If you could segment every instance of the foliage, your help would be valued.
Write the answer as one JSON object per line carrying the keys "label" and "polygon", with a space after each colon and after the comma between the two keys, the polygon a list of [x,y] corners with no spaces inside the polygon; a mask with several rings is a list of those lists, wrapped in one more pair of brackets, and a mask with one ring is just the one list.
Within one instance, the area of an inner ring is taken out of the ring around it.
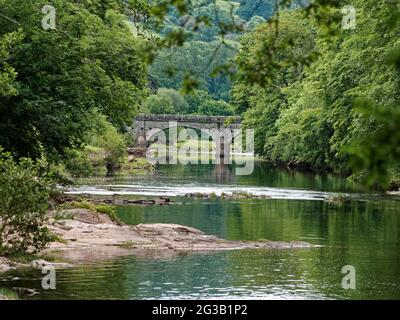
{"label": "foliage", "polygon": [[96,147],[101,148],[104,154],[104,164],[107,168],[107,172],[110,173],[114,172],[118,168],[120,168],[125,159],[126,151],[127,147],[126,142],[123,135],[120,134],[112,124],[107,121],[105,117],[101,116],[97,120],[97,126],[96,130],[91,133],[87,139],[88,145]]}
{"label": "foliage", "polygon": [[13,291],[9,289],[3,288],[0,287],[0,297],[3,297],[7,299],[8,300],[18,300],[19,298],[17,294]]}
{"label": "foliage", "polygon": [[22,159],[17,164],[8,153],[4,153],[0,149],[0,218],[1,222],[0,227],[0,252],[3,254],[11,254],[17,252],[37,251],[43,249],[52,238],[48,230],[44,225],[46,221],[46,213],[51,192],[52,182],[42,174],[43,167],[43,163],[36,163],[29,159]]}
{"label": "foliage", "polygon": [[[2,97],[0,101],[0,144],[17,157],[27,156],[38,158],[43,154],[54,159],[63,154],[67,149],[80,147],[87,131],[93,127],[93,114],[99,112],[105,115],[109,121],[122,131],[140,106],[139,102],[146,93],[146,62],[142,52],[145,41],[133,35],[118,10],[117,1],[107,1],[95,6],[93,1],[72,1],[56,0],[51,3],[57,10],[57,30],[42,30],[41,22],[44,16],[41,11],[46,1],[5,0],[0,3],[0,55],[1,85]],[[12,54],[7,53],[12,46]]]}
{"label": "foliage", "polygon": [[[240,70],[232,91],[233,103],[238,111],[244,113],[244,124],[256,130],[256,151],[272,160],[289,164],[332,169],[342,172],[368,172],[368,181],[387,184],[393,167],[398,167],[398,131],[399,77],[398,24],[392,23],[398,19],[393,17],[399,9],[393,2],[360,1],[352,3],[357,9],[357,30],[342,30],[331,25],[341,25],[337,18],[340,6],[347,4],[343,1],[336,2],[331,9],[281,12],[279,16],[279,24],[271,23],[262,25],[242,39],[242,47],[236,61]],[[304,11],[315,13],[307,17],[300,14]]]}
{"label": "foliage", "polygon": [[211,99],[207,91],[201,90],[195,90],[190,93],[184,96],[186,101],[188,105],[188,109],[187,113],[189,114],[193,114],[198,113],[199,106],[200,106],[203,101]]}
{"label": "foliage", "polygon": [[160,88],[157,93],[158,96],[167,98],[168,99],[172,102],[172,105],[175,113],[179,114],[186,113],[188,108],[188,104],[180,93],[174,89]]}
{"label": "foliage", "polygon": [[230,116],[234,114],[234,111],[231,105],[222,100],[218,101],[209,99],[211,100],[204,100],[201,104],[199,108],[199,113],[202,114],[212,116],[219,116],[217,115],[226,116]]}
{"label": "foliage", "polygon": [[150,76],[157,88],[169,88],[177,90],[181,88],[182,84],[186,78],[188,71],[190,71],[191,76],[196,78],[197,84],[197,89],[208,92],[214,99],[229,99],[229,93],[231,86],[231,81],[227,76],[221,75],[212,75],[214,69],[226,63],[235,55],[238,44],[235,42],[231,42],[230,46],[222,46],[217,42],[191,41],[186,43],[181,47],[161,50],[149,70]]}
{"label": "foliage", "polygon": [[84,150],[80,150],[72,149],[66,151],[66,157],[63,162],[68,173],[75,177],[88,177],[94,174],[94,166],[90,158],[86,148]]}
{"label": "foliage", "polygon": [[19,31],[15,32],[9,33],[0,36],[0,97],[8,97],[17,95],[17,90],[15,81],[16,75],[15,69],[6,62],[8,59],[10,54],[9,50],[10,50],[12,46],[16,45],[18,41],[21,41],[22,37],[22,33]]}
{"label": "foliage", "polygon": [[250,21],[249,20],[246,24],[246,30],[251,30],[255,29],[258,25],[265,23],[266,21],[263,17],[257,16],[253,16]]}
{"label": "foliage", "polygon": [[[287,12],[281,16],[278,39],[274,40],[275,30],[267,24],[262,25],[242,39],[242,46],[237,61],[239,65],[246,66],[246,71],[240,70],[232,92],[232,100],[236,110],[244,114],[244,126],[255,130],[255,150],[258,154],[265,155],[271,151],[271,146],[266,145],[267,140],[276,135],[277,129],[277,121],[282,111],[286,109],[288,101],[285,91],[292,84],[304,77],[304,69],[302,65],[293,66],[290,61],[299,60],[313,52],[315,47],[315,38],[313,28],[300,12]],[[257,57],[263,54],[273,40],[277,48],[274,58],[274,66],[270,66],[268,62],[257,64]],[[269,67],[277,68],[273,79],[269,82]],[[293,45],[293,50],[287,50],[288,42]],[[251,69],[258,71],[251,74],[246,72]],[[263,85],[249,83],[250,81],[259,82]],[[277,147],[283,146],[280,142]]]}
{"label": "foliage", "polygon": [[146,100],[144,106],[144,108],[153,114],[173,114],[175,110],[174,109],[173,103],[172,99],[168,96],[162,95],[163,96],[157,95],[150,95]]}
{"label": "foliage", "polygon": [[255,0],[251,1],[247,0],[242,0],[238,2],[240,2],[240,6],[237,12],[243,19],[249,20],[255,16],[260,16],[266,19],[270,18],[274,14],[275,10],[275,0]]}
{"label": "foliage", "polygon": [[[398,119],[397,108],[399,96],[398,84],[400,53],[397,37],[400,18],[399,4],[395,1],[354,0],[353,4],[357,10],[357,30],[344,30],[340,28],[341,17],[340,8],[349,4],[343,0],[282,0],[279,7],[273,0],[244,1],[202,0],[122,1],[54,0],[52,4],[57,8],[57,30],[44,31],[40,25],[44,1],[2,0],[0,7],[0,144],[16,158],[27,156],[39,158],[43,155],[54,161],[72,150],[87,145],[86,137],[96,126],[99,113],[121,133],[133,115],[145,108],[154,113],[200,113],[213,114],[230,109],[219,100],[232,104],[237,112],[244,115],[244,125],[256,130],[256,151],[274,161],[357,173],[368,171],[370,180],[385,183],[398,166]],[[104,143],[112,154],[109,167],[118,167],[122,145],[117,132],[106,126],[109,137]],[[152,91],[165,88],[145,102],[148,77]],[[177,91],[182,87],[192,93],[183,98]],[[228,75],[236,74],[233,90]],[[232,59],[239,49],[238,41],[242,44],[238,55],[233,64]],[[147,65],[152,62],[147,78]]]}

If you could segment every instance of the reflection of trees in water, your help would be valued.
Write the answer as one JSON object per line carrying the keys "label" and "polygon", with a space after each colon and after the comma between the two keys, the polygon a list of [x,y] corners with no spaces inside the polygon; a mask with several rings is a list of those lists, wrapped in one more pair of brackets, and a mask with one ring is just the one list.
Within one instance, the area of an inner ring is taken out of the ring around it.
{"label": "reflection of trees in water", "polygon": [[[306,290],[315,290],[325,295],[354,298],[387,298],[400,297],[399,282],[400,258],[400,218],[398,204],[387,201],[372,202],[350,201],[339,204],[334,204],[317,201],[295,201],[277,200],[257,201],[249,200],[236,205],[234,210],[227,207],[228,211],[236,213],[228,215],[227,224],[227,237],[231,239],[262,239],[287,241],[298,240],[324,245],[320,249],[261,252],[252,256],[246,264],[248,269],[264,270],[265,274],[257,278],[256,282],[267,285],[280,281],[289,288],[290,284],[289,280],[293,280],[293,285],[298,281],[300,286],[304,283],[313,283],[312,287]],[[341,287],[341,267],[351,264],[357,269],[357,291],[344,291]],[[239,253],[228,255],[232,260],[230,264],[234,266],[243,260]],[[242,275],[238,274],[236,278],[245,277],[245,273]],[[229,272],[235,272],[234,268]]]}

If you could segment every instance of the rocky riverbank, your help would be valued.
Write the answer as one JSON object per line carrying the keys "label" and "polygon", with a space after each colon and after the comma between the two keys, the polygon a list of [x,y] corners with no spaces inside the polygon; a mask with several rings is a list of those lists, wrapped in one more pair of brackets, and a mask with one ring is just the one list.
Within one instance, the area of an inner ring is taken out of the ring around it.
{"label": "rocky riverbank", "polygon": [[207,235],[201,231],[190,227],[174,224],[141,224],[133,226],[123,224],[111,218],[107,215],[85,209],[64,210],[61,216],[55,212],[50,213],[48,228],[59,238],[58,242],[53,242],[41,254],[45,256],[53,256],[69,263],[53,263],[42,260],[35,260],[28,264],[18,263],[0,257],[0,271],[6,271],[20,267],[34,267],[39,268],[47,264],[62,268],[68,267],[72,264],[90,262],[125,255],[156,256],[167,256],[189,252],[203,252],[219,250],[258,249],[300,249],[316,247],[311,244],[303,242],[277,242],[264,240],[260,241],[232,241],[224,240],[212,235]]}
{"label": "rocky riverbank", "polygon": [[117,255],[130,254],[149,255],[160,254],[164,255],[182,252],[246,249],[256,248],[271,249],[310,248],[314,245],[302,242],[292,242],[288,243],[267,241],[257,241],[253,242],[224,240],[212,235],[207,235],[201,231],[190,227],[174,224],[141,224],[134,226],[124,225],[111,219],[106,215],[82,209],[67,210],[70,219],[62,220],[50,220],[49,229],[65,241],[53,243],[46,250],[47,254],[55,250],[71,261],[91,259],[90,260]]}

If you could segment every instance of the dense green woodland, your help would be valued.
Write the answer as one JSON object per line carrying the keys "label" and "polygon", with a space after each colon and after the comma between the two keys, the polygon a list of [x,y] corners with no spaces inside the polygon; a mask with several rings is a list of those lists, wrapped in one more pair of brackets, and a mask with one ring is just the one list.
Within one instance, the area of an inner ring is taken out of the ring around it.
{"label": "dense green woodland", "polygon": [[357,21],[356,30],[341,30],[341,7],[348,4],[344,1],[282,1],[282,7],[277,7],[274,0],[247,1],[197,0],[162,1],[131,0],[127,1],[56,0],[52,2],[57,11],[57,30],[43,30],[41,23],[44,16],[42,9],[47,1],[0,0],[0,145],[16,159],[23,157],[44,158],[51,163],[61,163],[64,169],[77,175],[90,175],[94,164],[110,171],[123,165],[124,148],[131,142],[125,131],[133,116],[140,112],[221,115],[242,114],[245,126],[256,130],[256,153],[270,160],[289,165],[332,170],[337,172],[362,176],[367,173],[370,182],[386,183],[397,176],[399,148],[398,119],[399,26],[398,5],[392,1],[353,0]]}
{"label": "dense green woodland", "polygon": [[[243,67],[233,87],[233,103],[239,112],[243,113],[245,125],[256,130],[256,152],[271,160],[292,165],[333,170],[350,174],[352,169],[370,169],[370,181],[387,182],[387,176],[397,176],[399,161],[399,94],[399,27],[393,14],[395,8],[384,1],[355,0],[351,2],[357,11],[356,30],[337,30],[335,34],[327,34],[325,25],[320,25],[311,17],[306,17],[301,9],[280,13],[279,34],[275,39],[275,28],[265,24],[243,37],[241,41],[242,47],[236,59],[237,64]],[[267,47],[275,45],[273,56],[275,68],[266,65],[268,61],[263,53]],[[303,65],[301,61],[308,61],[308,66]],[[248,70],[253,70],[254,74],[248,75]],[[351,154],[357,156],[349,159]],[[271,70],[273,75],[268,77]]]}
{"label": "dense green woodland", "polygon": [[[162,109],[163,113],[197,113],[211,115],[231,115],[235,112],[229,104],[232,85],[230,77],[213,72],[218,68],[234,58],[238,51],[240,44],[240,38],[246,30],[254,29],[257,25],[266,21],[261,15],[267,18],[271,17],[274,11],[274,1],[268,0],[261,1],[256,7],[253,1],[244,1],[240,3],[228,1],[198,0],[192,1],[187,13],[182,15],[176,10],[171,10],[167,12],[164,25],[160,28],[159,33],[165,35],[175,32],[181,32],[185,38],[183,45],[162,49],[157,55],[149,70],[150,86],[154,90],[166,88],[180,90],[185,77],[189,75],[197,80],[196,93],[187,96],[188,106],[184,109],[171,108],[165,101],[165,94],[162,98],[157,92],[153,92],[156,97],[151,97],[151,103],[159,101],[158,105],[163,104],[167,106]],[[235,30],[227,30],[222,44],[221,42],[221,26],[230,26],[232,25],[241,27]],[[194,106],[190,103],[193,99],[198,100],[196,96],[201,96],[201,101]],[[197,27],[196,19],[203,21]]]}
{"label": "dense green woodland", "polygon": [[91,175],[100,170],[111,173],[117,169],[131,170],[137,164],[127,161],[126,148],[132,144],[132,136],[126,131],[134,116],[140,112],[219,115],[242,114],[244,126],[255,130],[256,153],[269,160],[286,165],[336,171],[388,187],[399,187],[400,125],[399,93],[400,51],[399,33],[400,9],[396,1],[353,0],[352,4],[356,9],[356,29],[345,30],[340,27],[342,18],[340,10],[348,1],[321,0],[309,1],[281,0],[279,8],[273,0],[248,1],[198,0],[52,0],[51,4],[56,8],[56,29],[42,29],[44,0],[0,0],[0,219],[0,254],[27,251],[29,247],[39,250],[55,238],[43,227],[50,199],[55,199],[55,183],[71,183],[71,178]]}
{"label": "dense green woodland", "polygon": [[[209,115],[232,115],[236,112],[230,105],[232,84],[231,77],[217,70],[222,66],[232,63],[239,50],[241,37],[272,17],[276,9],[275,0],[237,1],[195,0],[188,2],[187,12],[180,14],[177,9],[167,11],[163,26],[159,29],[159,33],[164,36],[178,31],[185,38],[185,42],[180,46],[165,48],[159,52],[149,69],[150,87],[154,93],[148,104],[157,105],[151,112],[160,111],[164,113],[197,113]],[[159,95],[156,90],[166,88],[180,91],[183,83],[188,76],[196,79],[196,92],[185,97],[188,103],[185,109],[172,107],[174,99],[167,104],[165,95]],[[307,1],[291,1],[289,8],[294,9],[306,5]],[[192,100],[197,100],[200,95],[201,101],[194,106]],[[160,110],[159,105],[166,105]],[[196,20],[202,22],[196,25]]]}

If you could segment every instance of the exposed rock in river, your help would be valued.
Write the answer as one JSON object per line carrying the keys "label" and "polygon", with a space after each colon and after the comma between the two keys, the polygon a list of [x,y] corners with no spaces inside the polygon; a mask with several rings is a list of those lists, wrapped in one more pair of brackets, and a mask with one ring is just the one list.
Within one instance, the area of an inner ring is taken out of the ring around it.
{"label": "exposed rock in river", "polygon": [[121,196],[113,195],[115,196],[109,196],[87,195],[68,195],[68,197],[64,196],[61,197],[57,199],[56,198],[57,204],[61,204],[72,203],[76,201],[80,201],[85,200],[89,201],[92,203],[97,204],[120,205],[169,205],[175,203],[169,198],[165,197],[147,198],[143,199],[131,198],[125,198]]}
{"label": "exposed rock in river", "polygon": [[224,240],[212,235],[207,235],[201,231],[190,227],[174,224],[140,224],[135,226],[119,225],[101,214],[82,209],[68,211],[74,219],[54,221],[49,227],[53,232],[66,241],[62,242],[52,243],[46,251],[50,252],[55,250],[64,252],[66,257],[73,260],[97,259],[105,256],[107,257],[130,254],[149,255],[155,252],[161,252],[165,255],[180,252],[246,249],[278,249],[311,248],[316,246],[303,242],[299,242],[249,241],[232,241]]}
{"label": "exposed rock in river", "polygon": [[16,269],[17,268],[24,267],[28,266],[26,264],[18,262],[13,261],[4,257],[0,257],[0,272],[5,272]]}
{"label": "exposed rock in river", "polygon": [[[59,242],[51,243],[43,253],[46,255],[53,254],[57,257],[61,257],[72,263],[91,262],[126,255],[153,256],[160,256],[165,257],[188,252],[204,252],[222,250],[255,249],[295,249],[312,248],[317,246],[303,242],[247,241],[230,241],[221,239],[213,235],[207,235],[203,232],[194,228],[175,224],[141,224],[133,226],[126,225],[112,220],[107,215],[94,212],[84,209],[71,209],[63,212],[67,218],[58,221],[54,216],[49,220],[48,228],[60,238]],[[42,260],[36,260],[28,264],[18,264],[4,258],[0,258],[0,271],[7,271],[19,267],[28,267],[41,268],[45,266],[53,266],[57,268],[66,268],[72,266],[67,263],[53,263]]]}

